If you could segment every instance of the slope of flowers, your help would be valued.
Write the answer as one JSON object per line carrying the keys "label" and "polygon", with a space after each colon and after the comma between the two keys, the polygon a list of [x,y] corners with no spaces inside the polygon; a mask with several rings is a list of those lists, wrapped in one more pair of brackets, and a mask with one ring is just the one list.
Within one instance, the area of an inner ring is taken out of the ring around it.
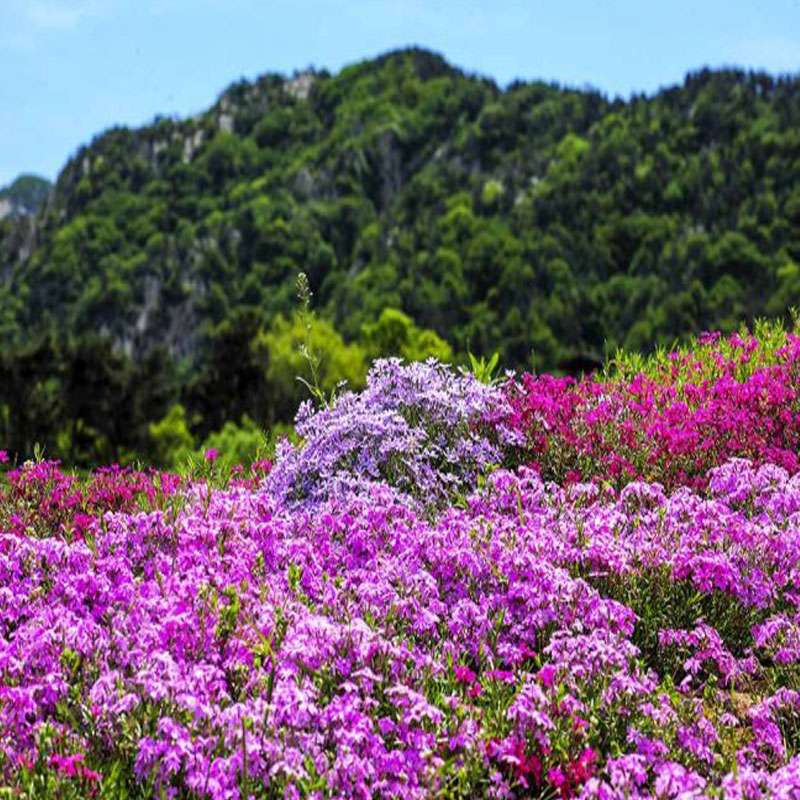
{"label": "slope of flowers", "polygon": [[505,426],[511,412],[505,394],[434,364],[409,366],[377,364],[364,395],[344,395],[332,407],[301,416],[302,446],[283,449],[261,487],[196,480],[140,509],[94,507],[81,537],[63,525],[4,526],[0,534],[0,792],[27,797],[395,798],[555,797],[608,798],[796,798],[800,790],[800,476],[778,465],[734,458],[706,472],[698,488],[633,482],[618,490],[605,481],[559,484],[543,481],[539,468],[508,468],[520,445]]}
{"label": "slope of flowers", "polygon": [[723,341],[716,333],[701,338],[694,348],[673,352],[647,362],[626,363],[614,374],[578,380],[542,375],[525,375],[506,389],[513,411],[508,423],[526,438],[525,458],[541,467],[544,475],[563,482],[602,477],[620,486],[632,479],[656,480],[671,488],[686,485],[703,488],[708,470],[732,457],[747,457],[759,463],[776,463],[793,473],[800,469],[798,458],[800,435],[800,336],[764,329],[765,336],[735,335]]}

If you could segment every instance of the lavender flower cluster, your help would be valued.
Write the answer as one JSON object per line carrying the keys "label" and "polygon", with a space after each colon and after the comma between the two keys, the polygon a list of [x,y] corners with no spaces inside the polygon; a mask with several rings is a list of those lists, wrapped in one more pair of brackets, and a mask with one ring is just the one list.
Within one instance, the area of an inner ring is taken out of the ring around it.
{"label": "lavender flower cluster", "polygon": [[533,468],[499,469],[478,480],[508,448],[502,394],[435,364],[405,366],[393,361],[376,364],[365,393],[342,396],[331,408],[300,415],[301,446],[283,448],[260,488],[242,485],[222,491],[199,481],[185,490],[180,502],[150,511],[122,510],[91,518],[78,538],[13,529],[0,530],[0,791],[24,797],[392,798],[548,797],[655,800],[796,798],[800,796],[800,474],[736,459],[710,471],[701,490],[634,482],[618,491],[600,483],[547,484]]}
{"label": "lavender flower cluster", "polygon": [[369,485],[388,484],[428,504],[440,504],[475,485],[478,476],[503,459],[500,445],[521,440],[522,436],[499,422],[511,413],[509,404],[501,390],[482,384],[469,374],[459,374],[433,360],[405,365],[398,359],[376,360],[368,375],[365,389],[358,393],[349,392],[337,398],[330,407],[315,411],[309,400],[298,410],[296,430],[303,442],[299,448],[285,442],[280,444],[278,456],[265,486],[268,492],[299,504],[314,504],[337,492],[360,491]]}

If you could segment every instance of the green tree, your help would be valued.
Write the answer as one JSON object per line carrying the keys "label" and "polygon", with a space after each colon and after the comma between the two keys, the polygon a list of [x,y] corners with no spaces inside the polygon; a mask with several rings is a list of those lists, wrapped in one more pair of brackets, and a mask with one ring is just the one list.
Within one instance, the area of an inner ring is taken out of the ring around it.
{"label": "green tree", "polygon": [[451,361],[453,356],[451,346],[433,331],[420,329],[409,316],[395,308],[384,308],[376,322],[366,323],[362,326],[361,340],[367,354],[371,358],[390,356],[398,356],[409,361],[423,360],[432,357],[442,361]]}
{"label": "green tree", "polygon": [[152,442],[154,456],[158,463],[164,466],[175,469],[186,465],[190,456],[196,448],[196,441],[191,433],[185,407],[180,404],[173,404],[164,418],[149,424],[149,431]]}
{"label": "green tree", "polygon": [[307,358],[301,353],[308,337],[308,348],[319,357],[318,374],[319,388],[328,395],[344,382],[351,389],[361,388],[365,381],[367,369],[365,353],[362,347],[357,344],[347,344],[329,322],[312,317],[308,320],[308,332],[305,323],[299,314],[290,319],[278,314],[269,328],[262,331],[255,337],[252,345],[254,354],[261,364],[269,390],[276,419],[290,419],[300,402],[308,397],[308,390],[297,378],[313,381]]}

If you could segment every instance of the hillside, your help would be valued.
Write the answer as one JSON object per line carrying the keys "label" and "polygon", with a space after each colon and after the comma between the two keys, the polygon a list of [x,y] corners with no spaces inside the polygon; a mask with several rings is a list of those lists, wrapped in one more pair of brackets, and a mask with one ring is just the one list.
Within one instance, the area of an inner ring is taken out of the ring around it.
{"label": "hillside", "polygon": [[[350,346],[370,356],[399,350],[396,340],[373,332],[384,307],[399,309],[415,322],[414,336],[446,340],[456,353],[499,351],[506,364],[551,369],[572,371],[593,367],[617,344],[636,350],[704,329],[728,330],[757,315],[784,315],[800,294],[800,80],[727,70],[698,72],[652,97],[611,100],[598,93],[523,82],[502,90],[489,80],[466,74],[428,51],[407,50],[355,65],[336,75],[313,71],[234,84],[208,112],[186,120],[158,119],[146,128],[109,130],[78,151],[59,176],[51,199],[34,221],[0,220],[1,418],[19,450],[29,450],[34,439],[57,441],[66,420],[80,419],[109,443],[111,456],[146,445],[146,425],[181,399],[200,434],[247,413],[262,424],[285,417],[296,399],[276,395],[277,339],[295,306],[294,284],[301,269],[309,278],[316,310]],[[107,408],[117,408],[126,402],[127,431],[104,429]],[[91,403],[81,382],[66,391],[77,364],[92,379]]]}

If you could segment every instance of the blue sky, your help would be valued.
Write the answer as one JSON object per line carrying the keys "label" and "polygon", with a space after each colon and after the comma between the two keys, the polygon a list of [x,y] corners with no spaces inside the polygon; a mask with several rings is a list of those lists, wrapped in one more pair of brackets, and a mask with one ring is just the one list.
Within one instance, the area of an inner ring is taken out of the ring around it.
{"label": "blue sky", "polygon": [[311,65],[331,69],[411,43],[430,47],[464,69],[490,76],[503,85],[514,79],[548,79],[575,86],[589,85],[621,96],[679,82],[687,71],[706,65],[738,65],[778,72],[800,72],[800,0],[457,0],[145,0],[0,0],[0,187],[24,170],[54,177],[74,149],[111,124],[143,124],[158,114],[187,115],[204,109],[234,80],[273,71],[288,73]]}

